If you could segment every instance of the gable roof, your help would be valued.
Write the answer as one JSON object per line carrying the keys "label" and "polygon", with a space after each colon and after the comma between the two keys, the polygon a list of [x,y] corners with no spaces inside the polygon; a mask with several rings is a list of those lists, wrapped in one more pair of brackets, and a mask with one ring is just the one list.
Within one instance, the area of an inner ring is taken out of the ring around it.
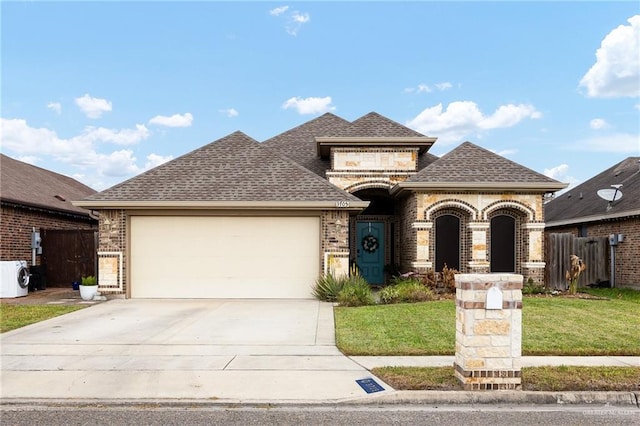
{"label": "gable roof", "polygon": [[279,208],[304,209],[335,208],[337,201],[347,201],[351,208],[359,210],[369,204],[338,188],[292,161],[261,145],[243,133],[238,131],[155,168],[111,188],[89,197],[75,204],[95,208],[117,207],[142,208],[165,208],[169,207],[192,208]]}
{"label": "gable roof", "polygon": [[[545,218],[547,226],[557,226],[631,216],[640,216],[640,157],[629,157],[607,169],[583,183],[560,195],[545,205]],[[597,190],[610,188],[621,183],[620,191],[624,194],[622,198],[612,203],[610,209],[607,209],[609,202],[597,196]]]}
{"label": "gable roof", "polygon": [[325,135],[333,131],[349,126],[350,122],[331,113],[326,113],[318,117],[273,137],[263,142],[264,145],[276,151],[311,171],[319,175],[324,177],[325,172],[330,166],[330,161],[322,159],[317,155],[315,137],[321,135]]}
{"label": "gable roof", "polygon": [[437,138],[428,137],[381,115],[373,111],[356,120],[346,127],[335,129],[325,135],[316,135],[317,154],[322,158],[329,158],[332,147],[369,147],[373,146],[382,147],[418,147],[420,155],[424,153],[433,145]]}
{"label": "gable roof", "polygon": [[0,153],[0,198],[3,203],[9,203],[17,205],[35,207],[55,212],[63,212],[83,216],[90,217],[90,212],[83,208],[75,206],[70,202],[80,200],[96,192],[95,190],[69,177],[26,163],[17,160]]}
{"label": "gable roof", "polygon": [[426,136],[394,121],[375,112],[370,112],[354,121],[346,127],[334,129],[328,133],[320,136],[345,138],[354,137],[378,138],[385,137],[401,138],[406,137],[415,137],[424,138]]}
{"label": "gable roof", "polygon": [[554,191],[564,188],[568,184],[561,183],[537,172],[469,142],[465,142],[445,155],[434,161],[415,175],[393,188],[392,193],[407,189],[478,189],[536,191]]}

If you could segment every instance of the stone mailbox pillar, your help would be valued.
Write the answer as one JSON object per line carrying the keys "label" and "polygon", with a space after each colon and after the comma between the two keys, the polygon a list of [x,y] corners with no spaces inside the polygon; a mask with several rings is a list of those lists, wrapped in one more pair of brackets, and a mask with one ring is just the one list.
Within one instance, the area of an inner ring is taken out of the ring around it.
{"label": "stone mailbox pillar", "polygon": [[521,390],[521,351],[522,329],[522,292],[523,278],[521,274],[455,274],[456,296],[456,314],[455,375],[462,383],[465,390]]}

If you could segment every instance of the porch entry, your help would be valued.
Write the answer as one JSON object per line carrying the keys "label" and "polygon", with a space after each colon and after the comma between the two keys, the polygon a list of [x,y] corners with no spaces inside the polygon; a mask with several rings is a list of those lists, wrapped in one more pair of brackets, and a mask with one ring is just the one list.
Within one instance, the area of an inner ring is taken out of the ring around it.
{"label": "porch entry", "polygon": [[358,221],[356,224],[356,263],[362,276],[371,284],[384,284],[385,243],[385,226],[384,222],[376,221]]}

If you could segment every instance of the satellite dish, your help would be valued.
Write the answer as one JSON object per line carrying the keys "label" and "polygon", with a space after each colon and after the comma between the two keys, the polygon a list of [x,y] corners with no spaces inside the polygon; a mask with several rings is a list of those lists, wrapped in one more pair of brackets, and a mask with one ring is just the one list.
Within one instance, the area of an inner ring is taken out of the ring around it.
{"label": "satellite dish", "polygon": [[597,191],[597,195],[601,198],[605,200],[610,202],[614,202],[621,199],[623,195],[621,191],[619,189],[607,188],[605,189],[601,189]]}

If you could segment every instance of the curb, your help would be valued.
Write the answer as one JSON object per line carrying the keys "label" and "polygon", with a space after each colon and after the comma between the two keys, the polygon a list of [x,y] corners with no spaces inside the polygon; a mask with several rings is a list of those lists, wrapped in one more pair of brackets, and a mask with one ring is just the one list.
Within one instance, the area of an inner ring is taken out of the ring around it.
{"label": "curb", "polygon": [[397,391],[395,392],[364,400],[352,401],[353,404],[479,404],[542,404],[573,405],[601,404],[625,406],[633,406],[640,409],[640,393],[607,391],[607,392],[588,391],[574,392],[513,391]]}
{"label": "curb", "polygon": [[0,402],[0,408],[5,409],[35,406],[42,408],[97,408],[120,407],[134,408],[189,407],[211,407],[215,406],[236,407],[255,407],[259,408],[292,407],[349,406],[384,405],[464,405],[487,404],[538,405],[601,405],[634,407],[640,409],[640,393],[628,392],[551,392],[525,391],[515,392],[507,391],[397,391],[392,393],[353,399],[316,401],[302,400],[248,400],[226,399],[57,399],[47,399],[3,398]]}

